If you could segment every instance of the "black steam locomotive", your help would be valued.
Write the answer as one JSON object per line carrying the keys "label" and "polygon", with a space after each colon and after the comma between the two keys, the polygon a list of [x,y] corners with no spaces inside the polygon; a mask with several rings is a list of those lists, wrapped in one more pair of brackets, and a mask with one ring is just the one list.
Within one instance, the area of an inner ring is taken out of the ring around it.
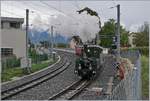
{"label": "black steam locomotive", "polygon": [[76,46],[75,50],[76,52],[76,58],[75,67],[75,71],[74,71],[79,77],[87,79],[95,77],[99,72],[100,68],[101,68],[104,61],[103,60],[102,54],[103,48],[97,45],[79,45],[81,46]]}

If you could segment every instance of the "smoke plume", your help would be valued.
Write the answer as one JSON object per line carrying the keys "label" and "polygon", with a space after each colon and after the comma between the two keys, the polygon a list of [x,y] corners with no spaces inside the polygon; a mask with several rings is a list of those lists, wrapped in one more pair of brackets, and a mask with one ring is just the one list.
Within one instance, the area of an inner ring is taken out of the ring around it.
{"label": "smoke plume", "polygon": [[41,16],[39,16],[35,17],[32,23],[33,23],[33,28],[35,28],[39,30],[39,31],[43,31],[51,28],[50,27],[50,26],[54,25],[54,34],[57,30],[57,33],[61,34],[68,37],[71,37],[75,35],[81,36],[80,37],[82,40],[84,42],[88,40],[90,40],[94,38],[95,38],[96,34],[100,30],[99,27],[99,23],[98,25],[99,19],[97,17],[88,15],[87,16],[86,12],[81,13],[83,14],[79,14],[76,12],[72,13],[69,14],[71,15],[61,15],[61,14],[54,16],[52,16],[45,20],[44,18],[43,20]]}

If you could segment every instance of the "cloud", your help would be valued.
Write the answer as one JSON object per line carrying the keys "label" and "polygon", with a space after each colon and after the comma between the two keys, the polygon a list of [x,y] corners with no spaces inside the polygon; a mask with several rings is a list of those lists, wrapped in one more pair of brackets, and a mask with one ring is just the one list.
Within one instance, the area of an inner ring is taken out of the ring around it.
{"label": "cloud", "polygon": [[57,32],[65,36],[69,36],[70,37],[74,35],[79,35],[84,43],[85,41],[90,40],[94,38],[95,38],[97,32],[100,30],[98,24],[98,18],[93,16],[87,15],[86,13],[80,14],[79,14],[76,12],[75,12],[70,15],[74,16],[72,18],[67,16],[62,15],[60,14],[54,17],[50,17],[50,18],[44,21],[40,15],[35,17],[32,23],[33,23],[33,28],[35,28],[40,31],[45,31],[43,30],[51,29],[49,28],[53,25],[54,27],[54,31],[55,29],[54,33],[57,29]]}
{"label": "cloud", "polygon": [[[2,1],[1,4],[1,16],[20,17],[26,18],[25,17],[25,9],[27,8],[31,11],[34,11],[40,15],[38,17],[37,14],[32,14],[30,11],[29,21],[29,23],[35,25],[31,28],[35,28],[41,31],[48,29],[53,23],[61,23],[62,25],[54,29],[54,31],[59,30],[56,32],[61,32],[61,34],[63,34],[67,36],[71,36],[75,34],[80,35],[83,40],[85,40],[93,38],[98,30],[96,23],[97,23],[97,18],[89,16],[90,15],[84,14],[86,13],[80,15],[76,13],[76,10],[78,10],[87,6],[88,7],[97,11],[101,18],[102,26],[104,22],[109,20],[107,19],[114,18],[116,19],[116,8],[112,9],[108,9],[113,6],[114,6],[114,1],[79,1],[77,2],[73,1],[67,2],[69,1],[43,1],[46,3],[50,5],[51,6],[48,6],[44,4],[39,1],[29,1],[31,2],[23,1]],[[149,21],[150,19],[150,13],[146,13],[149,11],[150,7],[150,2],[146,1],[137,1],[139,2],[131,1],[116,1],[115,0],[116,4],[120,4],[121,8],[121,23],[123,20],[123,27],[124,25],[127,30],[133,31],[131,32],[136,32],[139,26],[145,22],[143,21]],[[51,15],[57,15],[57,18],[49,17]],[[77,23],[80,25],[75,25],[75,23]],[[95,19],[92,21],[90,20]],[[37,21],[40,20],[41,22]],[[44,25],[47,24],[49,25]]]}

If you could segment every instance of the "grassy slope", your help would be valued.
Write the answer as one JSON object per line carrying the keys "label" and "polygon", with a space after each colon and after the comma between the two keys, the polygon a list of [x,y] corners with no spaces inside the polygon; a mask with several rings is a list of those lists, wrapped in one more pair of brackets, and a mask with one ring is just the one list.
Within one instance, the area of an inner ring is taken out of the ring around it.
{"label": "grassy slope", "polygon": [[[19,67],[16,67],[12,68],[8,68],[5,70],[4,71],[1,76],[1,81],[4,82],[12,80],[11,79],[11,78],[16,77],[20,77],[26,75],[27,75],[27,74],[23,72],[23,70]],[[54,61],[48,60],[50,61],[43,61],[42,63],[38,64],[32,64],[32,72],[34,72],[42,69],[47,67],[51,64],[52,64],[57,61],[57,60],[53,62]]]}
{"label": "grassy slope", "polygon": [[147,99],[149,95],[149,58],[145,56],[143,56],[141,57],[142,67],[142,96],[145,100],[145,97]]}

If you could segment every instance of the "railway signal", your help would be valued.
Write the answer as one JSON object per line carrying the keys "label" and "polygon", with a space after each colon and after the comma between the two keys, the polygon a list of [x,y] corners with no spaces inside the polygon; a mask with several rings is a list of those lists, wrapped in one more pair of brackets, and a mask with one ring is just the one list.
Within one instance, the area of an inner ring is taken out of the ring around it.
{"label": "railway signal", "polygon": [[117,41],[117,37],[115,35],[113,38],[113,42],[116,43]]}
{"label": "railway signal", "polygon": [[113,38],[113,43],[111,48],[113,49],[117,49],[117,37],[115,36],[111,38]]}

